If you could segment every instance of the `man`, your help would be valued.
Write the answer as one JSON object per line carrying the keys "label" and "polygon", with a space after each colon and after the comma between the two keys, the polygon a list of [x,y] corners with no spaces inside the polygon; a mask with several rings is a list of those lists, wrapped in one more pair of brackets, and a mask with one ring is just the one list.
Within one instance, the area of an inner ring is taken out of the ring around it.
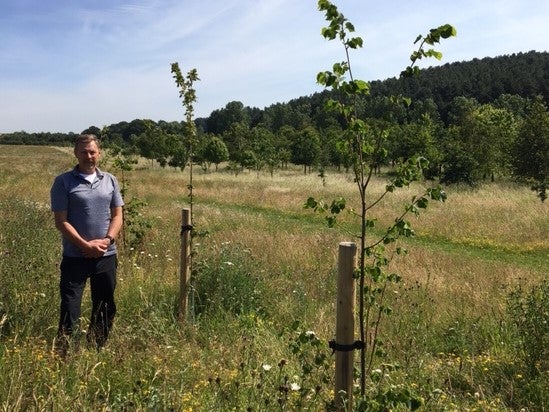
{"label": "man", "polygon": [[117,180],[114,176],[98,169],[97,165],[101,155],[99,142],[95,135],[87,134],[76,137],[74,152],[78,162],[74,169],[57,176],[51,188],[51,208],[54,214],[55,226],[62,233],[63,253],[61,265],[60,290],[61,302],[57,346],[58,351],[64,356],[68,348],[69,338],[78,331],[82,297],[86,282],[90,278],[92,309],[90,324],[87,336],[88,342],[99,348],[105,344],[116,312],[114,293],[116,284],[117,252],[115,240],[122,226],[122,206],[124,205]]}

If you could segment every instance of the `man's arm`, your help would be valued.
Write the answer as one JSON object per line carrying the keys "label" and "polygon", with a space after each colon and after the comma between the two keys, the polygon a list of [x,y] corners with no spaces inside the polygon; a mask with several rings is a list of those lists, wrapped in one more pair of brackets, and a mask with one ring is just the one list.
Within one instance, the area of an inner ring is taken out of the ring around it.
{"label": "man's arm", "polygon": [[123,221],[123,212],[122,207],[115,207],[111,209],[111,220],[108,231],[107,230],[106,236],[112,237],[114,239],[117,237],[122,227]]}
{"label": "man's arm", "polygon": [[96,239],[89,241],[85,240],[67,220],[67,211],[55,211],[54,214],[55,224],[56,228],[60,231],[64,238],[78,247],[86,257],[102,257],[107,250],[109,243],[108,239]]}

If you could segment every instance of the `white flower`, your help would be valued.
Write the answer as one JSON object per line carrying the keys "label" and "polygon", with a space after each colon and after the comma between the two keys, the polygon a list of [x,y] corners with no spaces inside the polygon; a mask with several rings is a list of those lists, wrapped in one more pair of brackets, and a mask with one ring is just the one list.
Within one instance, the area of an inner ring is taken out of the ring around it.
{"label": "white flower", "polygon": [[268,364],[263,364],[262,366],[263,370],[268,371],[272,368],[272,366]]}
{"label": "white flower", "polygon": [[290,385],[290,389],[293,391],[299,391],[301,388],[298,383],[292,382]]}
{"label": "white flower", "polygon": [[226,261],[224,262],[223,263],[229,266],[233,266],[235,264],[229,261]]}

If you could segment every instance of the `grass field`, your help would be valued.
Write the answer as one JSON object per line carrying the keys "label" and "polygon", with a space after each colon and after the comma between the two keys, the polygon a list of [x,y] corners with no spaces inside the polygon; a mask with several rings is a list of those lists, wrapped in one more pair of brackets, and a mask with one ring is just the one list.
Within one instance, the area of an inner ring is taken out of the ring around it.
{"label": "grass field", "polygon": [[[0,146],[0,404],[3,411],[34,410],[157,410],[161,411],[324,410],[333,397],[333,357],[327,343],[334,335],[338,242],[352,240],[358,228],[353,215],[344,213],[335,229],[327,228],[321,216],[302,208],[308,196],[329,200],[341,196],[358,208],[357,192],[350,174],[328,172],[325,185],[315,173],[304,176],[300,168],[278,171],[274,176],[245,172],[236,176],[223,170],[206,173],[194,168],[194,225],[200,236],[194,237],[193,314],[185,324],[177,320],[179,240],[181,208],[188,206],[188,169],[183,172],[142,163],[137,170],[122,173],[104,165],[127,185],[126,203],[133,198],[146,201],[141,218],[152,224],[138,247],[131,249],[120,242],[117,321],[109,344],[101,353],[83,347],[63,362],[51,352],[57,325],[60,242],[49,207],[49,190],[54,177],[74,164],[70,149],[23,146]],[[549,410],[549,288],[546,281],[549,265],[549,210],[529,189],[508,182],[477,187],[447,187],[448,202],[432,205],[418,218],[411,218],[417,236],[405,241],[409,254],[392,262],[391,270],[403,275],[403,281],[391,291],[390,302],[394,310],[382,325],[386,356],[380,359],[368,388],[371,399],[386,399],[389,393],[406,393],[422,399],[422,411],[540,411]],[[372,238],[402,212],[404,202],[423,188],[419,184],[388,197],[375,210],[378,223]],[[381,177],[373,183],[373,193],[381,193],[385,182]],[[82,314],[89,315],[90,301],[86,297]],[[391,410],[407,410],[402,404]]]}

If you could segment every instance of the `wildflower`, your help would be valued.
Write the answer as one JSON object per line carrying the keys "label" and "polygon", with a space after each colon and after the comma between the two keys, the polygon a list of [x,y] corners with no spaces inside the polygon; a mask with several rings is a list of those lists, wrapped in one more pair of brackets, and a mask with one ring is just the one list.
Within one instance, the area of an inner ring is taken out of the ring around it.
{"label": "wildflower", "polygon": [[293,383],[290,384],[290,389],[293,391],[299,391],[301,388],[299,384],[293,382]]}
{"label": "wildflower", "polygon": [[268,364],[263,364],[262,366],[263,370],[268,371],[272,368],[272,366]]}
{"label": "wildflower", "polygon": [[226,265],[229,266],[233,266],[234,264],[235,263],[228,261],[222,262]]}

